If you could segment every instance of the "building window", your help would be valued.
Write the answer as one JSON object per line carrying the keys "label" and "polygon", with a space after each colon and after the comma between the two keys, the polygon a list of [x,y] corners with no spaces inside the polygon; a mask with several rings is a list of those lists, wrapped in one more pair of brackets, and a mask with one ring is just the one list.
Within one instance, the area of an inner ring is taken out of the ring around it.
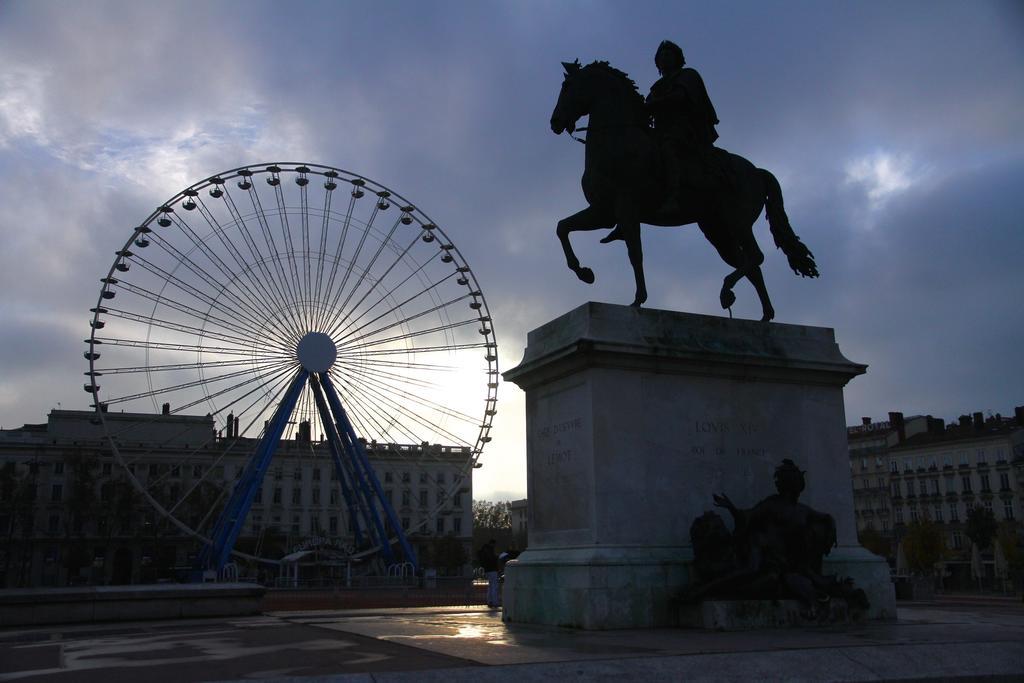
{"label": "building window", "polygon": [[1006,461],[1004,448],[1000,447],[996,449],[996,462],[1001,463]]}
{"label": "building window", "polygon": [[443,535],[445,531],[445,517],[438,517],[436,520],[436,533],[439,535]]}
{"label": "building window", "polygon": [[981,485],[981,492],[991,492],[989,477],[988,473],[980,475]]}
{"label": "building window", "polygon": [[936,504],[933,508],[933,517],[934,521],[938,522],[942,522],[943,520],[941,505]]}
{"label": "building window", "polygon": [[438,505],[443,504],[446,494],[444,488],[439,488],[437,491],[437,496],[436,501]]}
{"label": "building window", "polygon": [[419,473],[419,482],[420,484],[424,484],[428,483],[428,476],[427,472],[424,471]]}
{"label": "building window", "polygon": [[904,523],[903,506],[897,505],[894,509],[895,523],[900,524]]}
{"label": "building window", "polygon": [[312,469],[312,477],[313,481],[320,481],[321,479],[321,472],[320,468],[317,467]]}
{"label": "building window", "polygon": [[951,493],[955,492],[955,481],[953,476],[945,476],[945,493]]}
{"label": "building window", "polygon": [[335,516],[331,516],[329,519],[329,533],[335,536],[338,532],[338,518]]}
{"label": "building window", "polygon": [[889,523],[887,518],[883,518],[882,521],[882,530],[885,532],[889,531]]}
{"label": "building window", "polygon": [[404,471],[401,478],[402,483],[409,483],[411,479],[410,478],[410,474],[408,471]]}
{"label": "building window", "polygon": [[966,451],[959,451],[959,466],[969,466],[968,456]]}
{"label": "building window", "polygon": [[860,466],[862,471],[867,469],[867,458],[862,457],[860,461]]}
{"label": "building window", "polygon": [[462,507],[462,492],[456,492],[453,497],[453,505],[456,507]]}
{"label": "building window", "polygon": [[393,504],[393,498],[392,491],[390,490],[385,490],[385,499],[388,504],[391,505]]}
{"label": "building window", "polygon": [[924,469],[925,465],[924,456],[917,456],[916,461],[916,465],[917,469]]}
{"label": "building window", "polygon": [[963,545],[962,533],[958,530],[954,530],[952,533],[952,547],[955,549],[961,549]]}
{"label": "building window", "polygon": [[254,504],[262,504],[263,492],[261,487],[256,489],[254,500]]}
{"label": "building window", "polygon": [[54,468],[54,475],[62,475],[64,472],[64,462],[60,461],[55,463]]}
{"label": "building window", "polygon": [[282,480],[283,474],[283,469],[280,465],[274,469],[274,479],[278,481]]}
{"label": "building window", "polygon": [[192,474],[193,478],[201,478],[203,473],[203,467],[200,463],[192,466]]}
{"label": "building window", "polygon": [[291,532],[294,535],[298,535],[300,532],[300,528],[301,518],[297,515],[292,517]]}
{"label": "building window", "polygon": [[993,513],[993,505],[991,500],[985,500],[984,502],[983,500],[983,505],[986,511],[990,513]]}
{"label": "building window", "polygon": [[331,489],[329,499],[331,505],[338,505],[338,489]]}
{"label": "building window", "polygon": [[320,504],[320,489],[317,487],[312,489],[312,504]]}
{"label": "building window", "polygon": [[252,525],[254,534],[259,535],[262,531],[262,515],[254,515]]}
{"label": "building window", "polygon": [[58,502],[62,501],[62,497],[63,489],[62,484],[53,484],[51,490],[51,501]]}
{"label": "building window", "polygon": [[436,477],[436,483],[441,484],[445,482],[445,476],[443,472],[439,472]]}
{"label": "building window", "polygon": [[912,458],[904,458],[904,472],[910,472],[913,468]]}
{"label": "building window", "polygon": [[922,496],[927,495],[927,480],[923,479],[918,480],[919,494]]}
{"label": "building window", "polygon": [[929,458],[929,468],[932,469],[936,469],[937,467],[937,463],[936,458],[937,457],[933,456]]}
{"label": "building window", "polygon": [[876,456],[875,461],[875,469],[879,469],[883,467],[883,461],[882,457],[878,456]]}
{"label": "building window", "polygon": [[302,471],[301,467],[295,467],[293,471],[293,480],[301,481],[302,477]]}
{"label": "building window", "polygon": [[60,519],[59,516],[51,515],[48,520],[48,532],[51,534],[55,534],[59,533],[59,523]]}
{"label": "building window", "polygon": [[1000,489],[1004,491],[1010,490],[1009,477],[1007,472],[1003,472],[999,474],[1000,478]]}
{"label": "building window", "polygon": [[392,472],[388,471],[384,473],[384,482],[387,483],[392,483],[393,481],[393,477]]}
{"label": "building window", "polygon": [[933,495],[937,495],[940,493],[939,488],[939,481],[937,477],[931,479],[931,492]]}
{"label": "building window", "polygon": [[893,497],[899,497],[902,495],[901,490],[901,483],[898,479],[891,482],[892,494]]}
{"label": "building window", "polygon": [[986,455],[984,449],[978,449],[976,452],[976,463],[980,465],[986,463]]}
{"label": "building window", "polygon": [[102,474],[105,476],[110,476],[112,473],[112,463],[108,462],[104,462],[102,465]]}
{"label": "building window", "polygon": [[400,521],[403,529],[409,529],[410,525],[410,518],[406,517],[402,517]]}
{"label": "building window", "polygon": [[865,477],[865,478],[862,479],[862,489],[866,489],[870,488],[869,479]]}
{"label": "building window", "polygon": [[971,479],[969,475],[962,476],[962,492],[967,493],[971,492],[972,488]]}
{"label": "building window", "polygon": [[419,490],[419,505],[422,507],[426,507],[428,504],[428,490]]}
{"label": "building window", "polygon": [[402,495],[402,506],[409,506],[411,497],[409,490],[403,490]]}
{"label": "building window", "polygon": [[893,473],[898,473],[898,465],[897,460],[891,458],[890,463],[890,471]]}
{"label": "building window", "polygon": [[462,521],[461,517],[453,517],[453,532],[457,534],[461,533]]}
{"label": "building window", "polygon": [[1004,517],[1007,520],[1013,520],[1015,519],[1012,499],[1006,499],[1003,501]]}
{"label": "building window", "polygon": [[945,453],[944,456],[944,467],[952,467],[953,464],[952,455],[951,453]]}
{"label": "building window", "polygon": [[911,522],[918,522],[918,510],[915,504],[910,507],[910,518]]}
{"label": "building window", "polygon": [[274,504],[281,504],[282,500],[282,489],[279,487],[275,487],[272,500]]}
{"label": "building window", "polygon": [[949,503],[949,516],[951,522],[959,522],[959,507],[957,503]]}
{"label": "building window", "polygon": [[291,501],[293,505],[298,505],[301,501],[301,489],[297,488],[292,489]]}

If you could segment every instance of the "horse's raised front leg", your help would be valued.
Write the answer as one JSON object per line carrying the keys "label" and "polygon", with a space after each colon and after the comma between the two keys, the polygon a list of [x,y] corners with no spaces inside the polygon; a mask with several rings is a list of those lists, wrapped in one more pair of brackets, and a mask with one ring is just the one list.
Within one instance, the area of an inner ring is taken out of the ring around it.
{"label": "horse's raised front leg", "polygon": [[580,265],[579,261],[572,248],[569,236],[571,232],[582,230],[586,231],[600,229],[606,229],[614,223],[614,218],[596,210],[591,206],[563,219],[558,222],[556,232],[562,246],[567,265],[577,276],[581,281],[590,284],[596,280],[592,269]]}

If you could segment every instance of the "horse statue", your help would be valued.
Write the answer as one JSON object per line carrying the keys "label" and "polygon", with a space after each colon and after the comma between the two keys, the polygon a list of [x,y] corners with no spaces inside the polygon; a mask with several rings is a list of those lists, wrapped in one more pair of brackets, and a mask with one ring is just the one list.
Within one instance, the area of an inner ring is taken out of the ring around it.
{"label": "horse statue", "polygon": [[695,223],[733,271],[725,277],[719,298],[723,308],[730,309],[736,298],[732,288],[745,276],[757,291],[763,310],[762,321],[771,321],[775,315],[760,268],[765,258],[753,234],[753,225],[765,208],[775,244],[785,252],[791,268],[799,275],[813,278],[819,275],[812,253],[793,232],[784,209],[782,192],[775,176],[744,158],[716,148],[714,153],[723,175],[716,189],[683,186],[679,193],[681,209],[674,215],[663,215],[658,211],[665,193],[663,163],[643,98],[628,75],[599,60],[583,67],[577,62],[563,64],[566,73],[550,123],[553,133],[574,132],[577,120],[589,114],[582,188],[588,207],[559,221],[556,229],[569,267],[583,283],[594,283],[594,271],[581,265],[572,248],[568,235],[577,230],[614,229],[601,243],[624,239],[635,280],[635,296],[632,306],[640,307],[647,299],[639,224],[674,228]]}

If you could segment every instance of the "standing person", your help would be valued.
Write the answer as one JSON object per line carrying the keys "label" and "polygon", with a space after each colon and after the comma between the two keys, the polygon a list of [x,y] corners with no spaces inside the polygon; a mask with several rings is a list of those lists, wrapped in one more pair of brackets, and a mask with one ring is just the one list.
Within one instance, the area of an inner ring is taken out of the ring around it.
{"label": "standing person", "polygon": [[487,596],[487,603],[489,607],[496,608],[500,606],[498,591],[498,559],[495,552],[496,540],[492,538],[479,549],[478,554],[478,560],[483,570],[488,583]]}

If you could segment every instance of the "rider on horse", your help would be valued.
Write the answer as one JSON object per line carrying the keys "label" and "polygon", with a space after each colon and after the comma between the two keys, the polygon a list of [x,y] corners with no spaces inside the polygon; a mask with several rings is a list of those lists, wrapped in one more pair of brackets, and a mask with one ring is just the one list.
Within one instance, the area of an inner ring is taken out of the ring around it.
{"label": "rider on horse", "polygon": [[655,64],[662,77],[653,84],[646,101],[660,145],[665,166],[666,196],[659,214],[674,215],[680,212],[680,191],[683,186],[701,189],[712,189],[720,185],[722,173],[716,162],[714,143],[718,137],[715,126],[719,121],[701,76],[693,68],[684,68],[685,60],[682,49],[671,41],[665,40],[660,43],[655,56]]}

